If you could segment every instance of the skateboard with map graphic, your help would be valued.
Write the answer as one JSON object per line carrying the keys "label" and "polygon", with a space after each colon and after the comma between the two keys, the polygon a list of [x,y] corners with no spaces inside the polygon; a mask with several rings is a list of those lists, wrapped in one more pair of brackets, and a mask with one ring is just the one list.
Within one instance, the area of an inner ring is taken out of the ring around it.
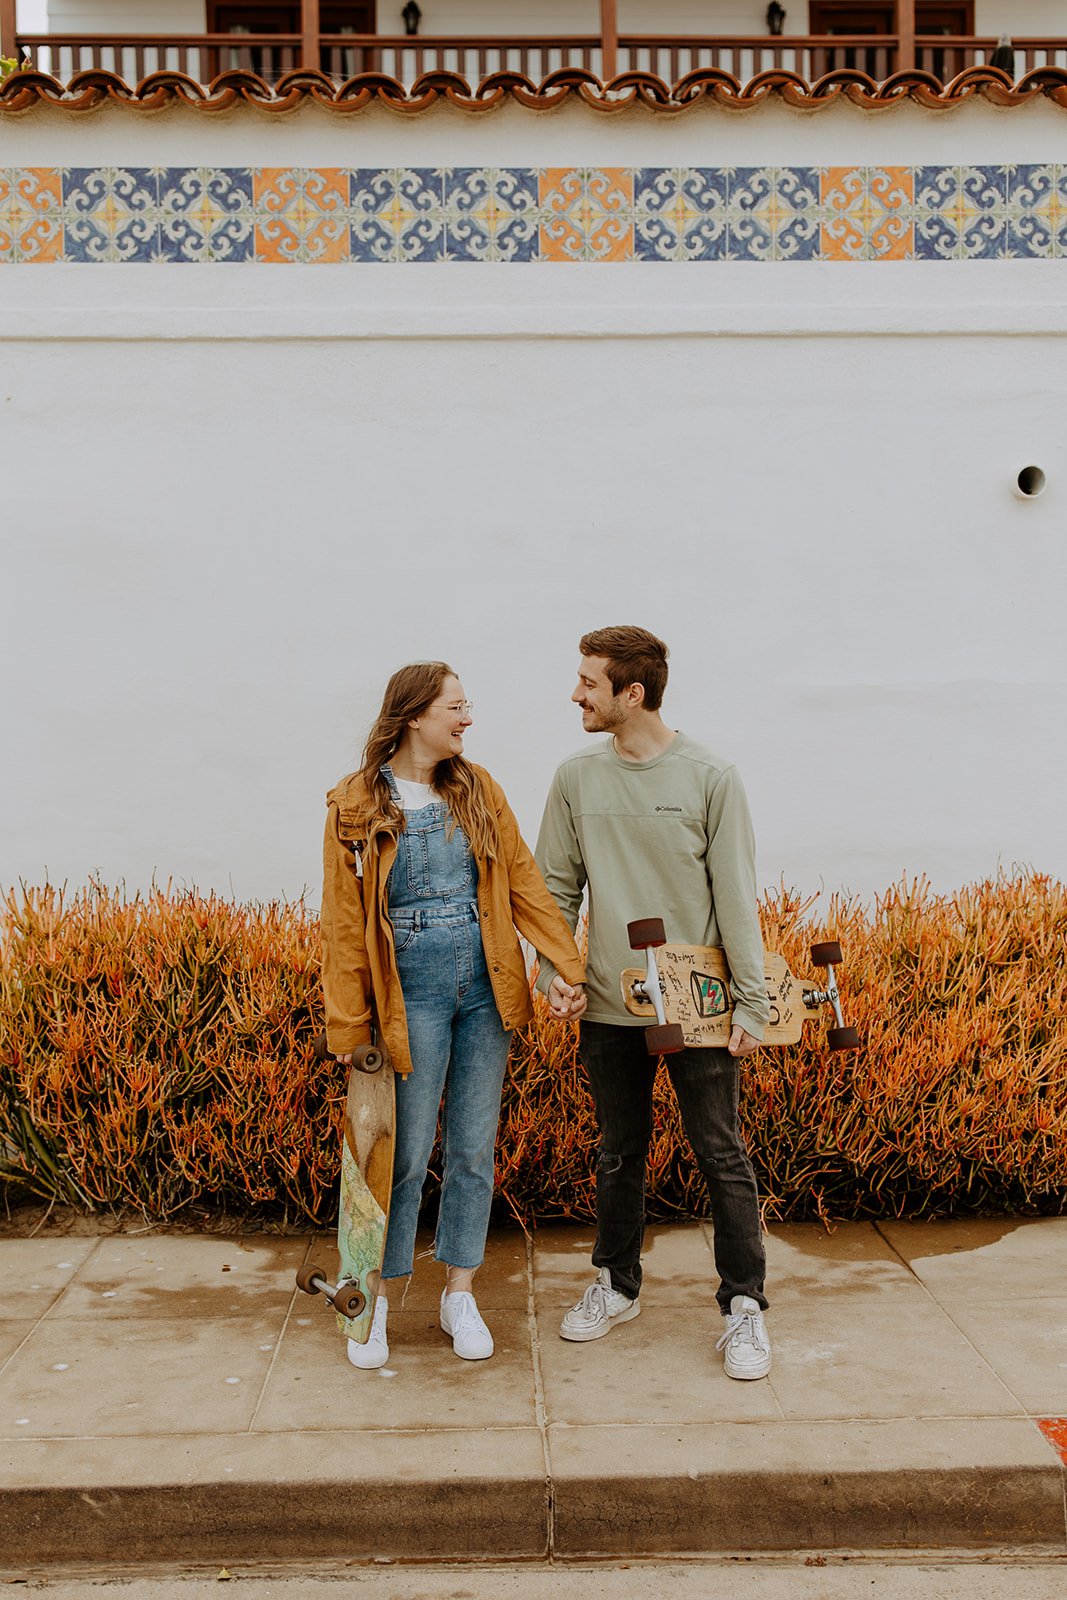
{"label": "skateboard with map graphic", "polygon": [[[359,1047],[351,1053],[342,1144],[337,1243],[339,1266],[336,1283],[331,1283],[321,1268],[308,1262],[296,1274],[297,1287],[309,1294],[323,1293],[335,1311],[340,1332],[360,1345],[369,1339],[385,1246],[392,1182],[395,1139],[395,1081],[391,1061],[378,1032],[375,1044]],[[325,1035],[321,1035],[314,1047],[321,1060],[334,1060],[327,1048]]]}
{"label": "skateboard with map graphic", "polygon": [[[661,918],[647,918],[628,923],[627,931],[631,948],[645,951],[646,969],[626,968],[621,975],[623,1001],[630,1014],[654,1021],[645,1031],[648,1051],[653,1056],[675,1053],[687,1047],[727,1047],[731,1035],[733,1006],[730,975],[723,948],[670,943]],[[818,1017],[826,1004],[832,1007],[836,1024],[827,1030],[827,1047],[833,1051],[855,1049],[861,1042],[855,1029],[844,1024],[834,968],[843,961],[840,943],[833,941],[811,945],[812,964],[826,968],[825,987],[795,977],[780,953],[765,953],[765,979],[771,1017],[762,1042],[769,1046],[793,1044],[800,1040],[803,1023]]]}

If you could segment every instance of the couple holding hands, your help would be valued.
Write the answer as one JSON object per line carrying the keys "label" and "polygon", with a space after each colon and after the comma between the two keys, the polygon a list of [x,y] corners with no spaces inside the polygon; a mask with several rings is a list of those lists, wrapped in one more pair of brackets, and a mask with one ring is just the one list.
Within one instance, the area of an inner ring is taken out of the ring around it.
{"label": "couple holding hands", "polygon": [[[754,837],[745,793],[735,767],[664,722],[660,709],[668,675],[668,647],[642,628],[617,625],[583,636],[575,701],[586,733],[607,735],[561,764],[553,779],[535,852],[531,855],[499,784],[462,752],[473,709],[456,674],[444,662],[415,663],[392,674],[357,771],[330,790],[324,850],[323,981],[329,1050],[343,1063],[369,1038],[372,1006],[396,1072],[396,1147],[382,1283],[368,1343],[347,1346],[353,1366],[373,1369],[388,1361],[388,1297],[412,1272],[418,1211],[440,1113],[443,1175],[434,1254],[446,1266],[439,1321],[459,1357],[473,1361],[493,1355],[493,1340],[473,1297],[473,1275],[482,1261],[493,1193],[495,1140],[511,1033],[533,1015],[521,934],[541,958],[537,984],[557,1019],[580,1020],[579,1053],[594,1100],[598,1128],[596,1278],[561,1321],[563,1339],[593,1340],[639,1315],[646,1165],[656,1062],[647,1055],[642,1024],[623,1008],[618,973],[632,961],[625,927],[634,918],[661,914],[672,942],[723,946],[733,979],[734,1026],[728,1049],[689,1049],[665,1058],[690,1144],[709,1191],[726,1373],[738,1379],[762,1378],[772,1358],[763,1313],[765,1264],[756,1183],[737,1120],[739,1060],[758,1047],[768,1016],[756,898]],[[584,963],[572,936],[588,895],[588,958]]]}

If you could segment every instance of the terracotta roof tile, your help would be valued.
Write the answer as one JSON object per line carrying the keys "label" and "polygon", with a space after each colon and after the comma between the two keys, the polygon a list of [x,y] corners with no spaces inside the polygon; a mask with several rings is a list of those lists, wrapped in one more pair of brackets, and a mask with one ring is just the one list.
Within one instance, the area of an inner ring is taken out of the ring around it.
{"label": "terracotta roof tile", "polygon": [[954,108],[978,96],[1001,108],[1023,106],[1043,97],[1067,110],[1067,68],[1036,68],[1013,85],[1006,72],[976,65],[945,84],[925,71],[899,72],[881,83],[858,71],[841,69],[810,83],[785,69],[763,72],[744,84],[724,70],[694,70],[672,86],[656,75],[638,71],[623,73],[606,84],[585,69],[567,68],[551,73],[538,84],[516,72],[495,72],[474,86],[457,73],[440,70],[424,74],[409,88],[384,73],[363,73],[341,84],[311,68],[287,73],[273,87],[252,72],[232,71],[221,74],[207,88],[184,73],[157,71],[134,86],[102,68],[76,74],[66,85],[39,71],[19,71],[0,85],[0,112],[19,115],[45,105],[72,112],[90,111],[111,102],[148,112],[176,103],[207,114],[245,104],[269,114],[286,113],[311,100],[338,114],[358,113],[377,101],[401,115],[417,115],[442,102],[474,115],[489,112],[510,100],[539,113],[575,100],[606,116],[637,106],[659,115],[678,115],[706,100],[726,109],[750,109],[774,97],[799,110],[816,111],[844,100],[870,112],[910,102],[935,111]]}

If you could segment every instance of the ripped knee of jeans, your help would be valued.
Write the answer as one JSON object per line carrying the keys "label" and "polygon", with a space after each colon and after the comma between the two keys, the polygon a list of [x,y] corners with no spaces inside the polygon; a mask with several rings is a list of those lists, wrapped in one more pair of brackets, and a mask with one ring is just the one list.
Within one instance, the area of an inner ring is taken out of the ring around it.
{"label": "ripped knee of jeans", "polygon": [[599,1172],[610,1175],[618,1173],[622,1166],[623,1158],[621,1154],[601,1149],[598,1157],[597,1168]]}
{"label": "ripped knee of jeans", "polygon": [[749,1177],[750,1167],[744,1151],[732,1146],[726,1149],[704,1154],[704,1163],[711,1171],[717,1179],[744,1178]]}

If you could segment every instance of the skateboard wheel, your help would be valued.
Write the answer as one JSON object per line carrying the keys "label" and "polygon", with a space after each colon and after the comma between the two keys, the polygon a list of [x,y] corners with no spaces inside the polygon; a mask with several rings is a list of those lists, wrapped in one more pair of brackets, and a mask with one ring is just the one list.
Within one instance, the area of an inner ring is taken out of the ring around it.
{"label": "skateboard wheel", "polygon": [[677,1024],[666,1024],[649,1027],[645,1031],[646,1045],[649,1055],[655,1057],[679,1052],[685,1048],[684,1034],[681,1026]]}
{"label": "skateboard wheel", "polygon": [[834,941],[813,944],[810,948],[810,959],[817,966],[838,965],[842,963],[843,958],[840,943]]}
{"label": "skateboard wheel", "polygon": [[382,1051],[375,1046],[367,1045],[358,1048],[352,1052],[352,1065],[358,1070],[366,1074],[376,1073],[381,1068],[383,1061]]}
{"label": "skateboard wheel", "polygon": [[313,1296],[321,1291],[321,1284],[323,1277],[322,1269],[310,1264],[301,1267],[296,1274],[297,1287],[303,1292]]}
{"label": "skateboard wheel", "polygon": [[366,1296],[355,1285],[347,1284],[339,1287],[333,1298],[334,1309],[345,1317],[351,1318],[359,1316],[363,1311],[366,1305]]}
{"label": "skateboard wheel", "polygon": [[642,949],[661,946],[666,943],[666,933],[662,918],[645,918],[630,922],[627,926],[628,939],[632,949]]}
{"label": "skateboard wheel", "polygon": [[827,1035],[827,1046],[830,1051],[843,1051],[859,1048],[861,1043],[859,1035],[856,1029],[850,1026],[828,1028]]}

